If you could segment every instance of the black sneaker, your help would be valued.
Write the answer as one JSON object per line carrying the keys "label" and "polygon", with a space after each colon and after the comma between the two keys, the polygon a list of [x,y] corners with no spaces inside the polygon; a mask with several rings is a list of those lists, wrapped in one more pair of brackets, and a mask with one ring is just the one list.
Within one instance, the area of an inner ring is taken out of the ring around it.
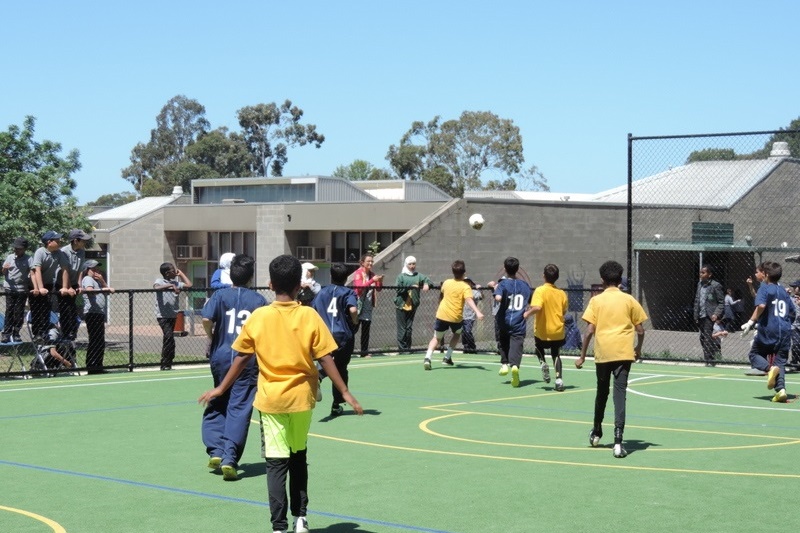
{"label": "black sneaker", "polygon": [[9,336],[2,335],[4,336],[0,337],[0,343],[7,344],[5,343],[10,343],[12,342],[12,338]]}
{"label": "black sneaker", "polygon": [[342,405],[336,405],[331,408],[330,416],[332,417],[336,417],[342,415],[344,410]]}
{"label": "black sneaker", "polygon": [[453,362],[452,358],[444,357],[442,361],[443,364],[446,365],[450,366],[454,366],[454,362]]}

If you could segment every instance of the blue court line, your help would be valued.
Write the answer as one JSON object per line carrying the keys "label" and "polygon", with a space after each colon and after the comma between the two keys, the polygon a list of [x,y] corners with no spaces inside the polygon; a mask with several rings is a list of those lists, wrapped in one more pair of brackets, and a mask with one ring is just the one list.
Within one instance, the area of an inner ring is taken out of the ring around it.
{"label": "blue court line", "polygon": [[[233,497],[184,489],[97,475],[7,461],[0,459],[0,465],[34,470],[48,473],[52,473],[108,482],[141,488],[153,489],[182,495],[195,496],[227,502],[247,504],[265,508],[269,507],[266,502]],[[319,511],[308,510],[308,514],[339,520],[362,524],[390,527],[397,529],[427,533],[454,533],[448,531],[394,523],[383,521]]]}
{"label": "blue court line", "polygon": [[196,401],[183,401],[179,402],[174,402],[159,404],[149,404],[126,406],[69,411],[16,415],[0,416],[0,420],[22,419],[55,416],[90,414],[140,409],[155,408],[175,406],[179,406],[196,404]]}

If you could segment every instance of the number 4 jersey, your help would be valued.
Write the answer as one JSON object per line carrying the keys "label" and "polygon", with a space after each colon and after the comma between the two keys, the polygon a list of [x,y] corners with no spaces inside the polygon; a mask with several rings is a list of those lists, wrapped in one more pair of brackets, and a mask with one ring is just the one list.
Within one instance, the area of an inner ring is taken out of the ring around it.
{"label": "number 4 jersey", "polygon": [[202,309],[202,318],[210,320],[213,324],[212,349],[211,358],[225,360],[230,363],[235,353],[231,347],[241,331],[242,326],[254,310],[267,304],[266,299],[261,295],[253,290],[241,287],[233,287],[216,290]]}

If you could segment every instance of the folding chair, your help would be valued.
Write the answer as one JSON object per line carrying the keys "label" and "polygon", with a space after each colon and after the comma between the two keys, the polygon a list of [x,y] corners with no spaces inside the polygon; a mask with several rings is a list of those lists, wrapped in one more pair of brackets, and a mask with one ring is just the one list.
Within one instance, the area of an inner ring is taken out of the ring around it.
{"label": "folding chair", "polygon": [[[23,373],[27,372],[26,366],[22,356],[24,342],[20,341],[12,341],[14,342],[0,343],[0,355],[8,355],[10,359],[10,363],[5,373],[9,373],[13,367],[15,363],[19,363]],[[5,318],[3,314],[0,314],[0,331],[4,326]]]}

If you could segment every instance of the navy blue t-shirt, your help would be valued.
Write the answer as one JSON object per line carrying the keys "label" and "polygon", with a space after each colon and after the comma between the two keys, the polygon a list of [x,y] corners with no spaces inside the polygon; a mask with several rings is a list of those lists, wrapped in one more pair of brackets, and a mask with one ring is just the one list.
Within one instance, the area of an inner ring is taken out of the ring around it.
{"label": "navy blue t-shirt", "polygon": [[339,347],[353,338],[352,324],[349,309],[358,305],[358,298],[355,291],[347,287],[332,284],[326,286],[319,291],[314,298],[311,305],[321,317],[331,332]]}
{"label": "navy blue t-shirt", "polygon": [[241,331],[242,326],[254,310],[267,304],[266,299],[260,294],[250,289],[241,287],[230,287],[217,290],[205,304],[202,311],[202,317],[213,322],[212,337],[212,360],[226,361],[229,365],[236,353],[231,346]]}
{"label": "navy blue t-shirt", "polygon": [[772,345],[776,346],[786,342],[791,336],[791,329],[795,316],[795,308],[790,296],[782,286],[772,283],[762,283],[759,288],[754,301],[756,306],[764,305],[766,306],[758,320],[758,327],[755,340],[764,345]]}
{"label": "navy blue t-shirt", "polygon": [[496,286],[494,292],[494,296],[502,296],[496,317],[496,321],[503,331],[513,335],[519,335],[524,336],[526,333],[526,321],[523,315],[524,311],[529,307],[533,291],[529,284],[522,280],[511,278],[506,278],[501,280]]}

